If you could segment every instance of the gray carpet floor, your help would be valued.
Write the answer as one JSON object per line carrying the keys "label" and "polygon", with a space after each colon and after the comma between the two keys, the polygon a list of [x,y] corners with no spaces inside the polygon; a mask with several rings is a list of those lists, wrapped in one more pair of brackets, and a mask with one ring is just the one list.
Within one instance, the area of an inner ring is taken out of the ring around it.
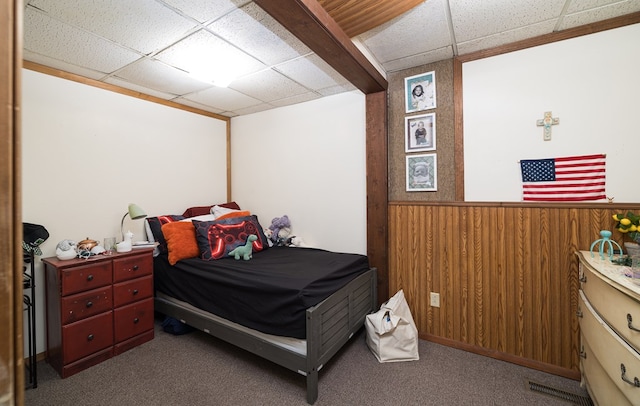
{"label": "gray carpet floor", "polygon": [[[25,392],[26,405],[76,406],[85,405],[105,406],[146,405],[307,405],[304,377],[198,331],[182,336],[173,336],[162,331],[156,321],[155,339],[66,379],[61,379],[53,369],[43,361],[38,364],[38,387]],[[575,403],[531,390],[527,382],[532,381],[580,396],[588,396],[579,382],[425,341],[419,343],[420,361],[379,364],[365,343],[365,333],[362,329],[320,372],[318,406],[335,405],[570,405]]]}

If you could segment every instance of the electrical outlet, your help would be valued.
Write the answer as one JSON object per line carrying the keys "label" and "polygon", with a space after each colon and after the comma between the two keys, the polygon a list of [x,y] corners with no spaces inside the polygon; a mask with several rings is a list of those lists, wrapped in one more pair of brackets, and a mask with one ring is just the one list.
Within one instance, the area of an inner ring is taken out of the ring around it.
{"label": "electrical outlet", "polygon": [[439,293],[431,292],[430,295],[430,305],[433,307],[440,307],[440,297]]}

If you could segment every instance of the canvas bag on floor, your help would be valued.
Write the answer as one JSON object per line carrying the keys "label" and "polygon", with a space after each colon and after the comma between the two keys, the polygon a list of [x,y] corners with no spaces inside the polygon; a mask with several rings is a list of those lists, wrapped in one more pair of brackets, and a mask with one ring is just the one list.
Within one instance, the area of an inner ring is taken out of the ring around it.
{"label": "canvas bag on floor", "polygon": [[367,344],[379,362],[392,362],[418,360],[418,332],[402,289],[381,306],[380,310],[375,313],[367,315],[365,322]]}

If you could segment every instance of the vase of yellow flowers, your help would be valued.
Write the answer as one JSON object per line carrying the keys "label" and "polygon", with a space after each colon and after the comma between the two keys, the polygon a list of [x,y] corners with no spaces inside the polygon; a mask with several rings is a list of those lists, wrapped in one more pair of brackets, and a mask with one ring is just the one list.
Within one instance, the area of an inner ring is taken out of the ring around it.
{"label": "vase of yellow flowers", "polygon": [[637,215],[630,211],[626,213],[619,213],[612,215],[613,219],[617,222],[615,227],[617,231],[623,234],[623,239],[626,239],[630,241],[624,241],[624,245],[628,255],[640,257],[640,215]]}

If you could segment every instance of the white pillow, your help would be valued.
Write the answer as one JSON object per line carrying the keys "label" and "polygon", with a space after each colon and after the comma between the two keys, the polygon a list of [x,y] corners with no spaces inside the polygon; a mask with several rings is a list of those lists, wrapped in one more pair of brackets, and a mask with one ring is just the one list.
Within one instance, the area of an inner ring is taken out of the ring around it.
{"label": "white pillow", "polygon": [[202,215],[186,218],[179,221],[184,222],[186,222],[195,220],[202,221],[212,221],[216,219],[216,217],[212,214],[204,214],[206,215]]}
{"label": "white pillow", "polygon": [[211,213],[214,217],[214,219],[216,219],[226,214],[239,211],[241,210],[232,209],[216,205],[212,207],[210,211]]}

